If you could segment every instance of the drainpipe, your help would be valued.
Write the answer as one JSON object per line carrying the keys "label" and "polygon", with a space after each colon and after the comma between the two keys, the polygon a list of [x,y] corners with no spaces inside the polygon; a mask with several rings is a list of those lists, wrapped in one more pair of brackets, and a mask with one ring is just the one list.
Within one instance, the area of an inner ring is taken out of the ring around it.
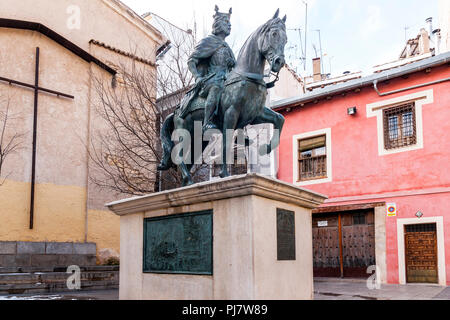
{"label": "drainpipe", "polygon": [[377,86],[378,84],[378,80],[375,80],[373,83],[374,88],[378,95],[381,96],[385,96],[410,90],[418,88],[441,83],[448,81],[450,81],[450,78],[444,78],[446,79],[442,79],[417,85],[408,87],[406,88],[396,90],[383,93],[380,92]]}

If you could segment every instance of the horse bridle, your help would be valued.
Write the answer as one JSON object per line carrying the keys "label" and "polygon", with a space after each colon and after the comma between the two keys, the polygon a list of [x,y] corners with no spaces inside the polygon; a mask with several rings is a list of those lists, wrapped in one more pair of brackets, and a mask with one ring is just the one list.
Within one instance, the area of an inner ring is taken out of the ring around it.
{"label": "horse bridle", "polygon": [[[250,73],[241,71],[234,70],[231,72],[233,72],[240,76],[240,78],[235,79],[229,82],[227,81],[225,82],[225,86],[227,86],[243,81],[248,81],[264,86],[268,89],[270,89],[274,87],[276,82],[279,81],[279,74],[281,70],[276,73],[269,71],[269,73],[265,75],[258,74],[254,73]],[[268,83],[267,84],[264,80],[265,77],[270,77],[271,75],[276,76],[275,80]]]}

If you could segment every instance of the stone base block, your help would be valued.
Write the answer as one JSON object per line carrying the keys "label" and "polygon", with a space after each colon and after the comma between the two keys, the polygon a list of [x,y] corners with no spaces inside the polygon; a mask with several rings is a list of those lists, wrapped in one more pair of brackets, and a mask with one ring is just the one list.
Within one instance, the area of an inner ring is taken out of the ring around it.
{"label": "stone base block", "polygon": [[[121,244],[120,299],[155,300],[292,300],[313,299],[312,226],[311,211],[322,203],[327,197],[282,182],[255,174],[249,174],[196,185],[189,187],[112,203],[107,206],[121,217]],[[200,212],[212,212],[212,257],[207,253],[209,242],[206,236],[209,229],[201,235],[200,246],[188,249],[184,242],[200,237],[201,224],[185,218]],[[158,240],[156,234],[162,229],[143,227],[147,222],[162,220],[165,233]],[[213,268],[203,270],[206,274],[195,274],[195,261],[200,260],[206,267],[210,261]],[[174,225],[172,231],[168,220],[176,217],[181,221]],[[150,265],[162,270],[144,270]]]}
{"label": "stone base block", "polygon": [[47,267],[68,266],[72,265],[85,266],[96,266],[96,243],[69,243],[47,242],[0,242],[0,268],[17,267],[39,267],[43,268]]}

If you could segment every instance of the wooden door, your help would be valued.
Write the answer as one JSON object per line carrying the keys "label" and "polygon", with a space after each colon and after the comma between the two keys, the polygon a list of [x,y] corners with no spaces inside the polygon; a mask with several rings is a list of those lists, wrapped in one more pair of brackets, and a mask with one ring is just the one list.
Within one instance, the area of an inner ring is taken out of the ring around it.
{"label": "wooden door", "polygon": [[340,270],[340,255],[339,240],[338,219],[338,215],[334,214],[330,215],[313,215],[313,256],[314,276],[319,277],[339,277],[341,273]]}
{"label": "wooden door", "polygon": [[407,283],[438,283],[437,252],[437,243],[436,224],[422,224],[418,225],[405,225],[405,248],[406,270]]}
{"label": "wooden door", "polygon": [[344,213],[342,216],[342,230],[343,260],[343,267],[344,277],[357,278],[368,278],[367,270],[369,267],[376,264],[375,259],[375,239],[374,216],[373,210],[368,211],[358,211],[350,213]]}
{"label": "wooden door", "polygon": [[367,270],[368,267],[376,264],[375,259],[375,239],[374,216],[373,208],[370,210],[345,212],[326,214],[319,214],[313,215],[313,253],[314,277],[368,277]]}

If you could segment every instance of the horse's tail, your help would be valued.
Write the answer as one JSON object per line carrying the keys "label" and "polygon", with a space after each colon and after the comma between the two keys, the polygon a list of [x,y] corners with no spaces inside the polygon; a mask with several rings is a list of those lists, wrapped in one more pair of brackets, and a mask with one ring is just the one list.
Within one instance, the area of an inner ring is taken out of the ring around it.
{"label": "horse's tail", "polygon": [[159,171],[164,171],[168,170],[172,167],[174,167],[174,163],[172,162],[171,155],[174,145],[172,138],[172,134],[174,130],[174,115],[173,113],[167,117],[162,126],[160,136],[163,152],[162,160],[158,168]]}

